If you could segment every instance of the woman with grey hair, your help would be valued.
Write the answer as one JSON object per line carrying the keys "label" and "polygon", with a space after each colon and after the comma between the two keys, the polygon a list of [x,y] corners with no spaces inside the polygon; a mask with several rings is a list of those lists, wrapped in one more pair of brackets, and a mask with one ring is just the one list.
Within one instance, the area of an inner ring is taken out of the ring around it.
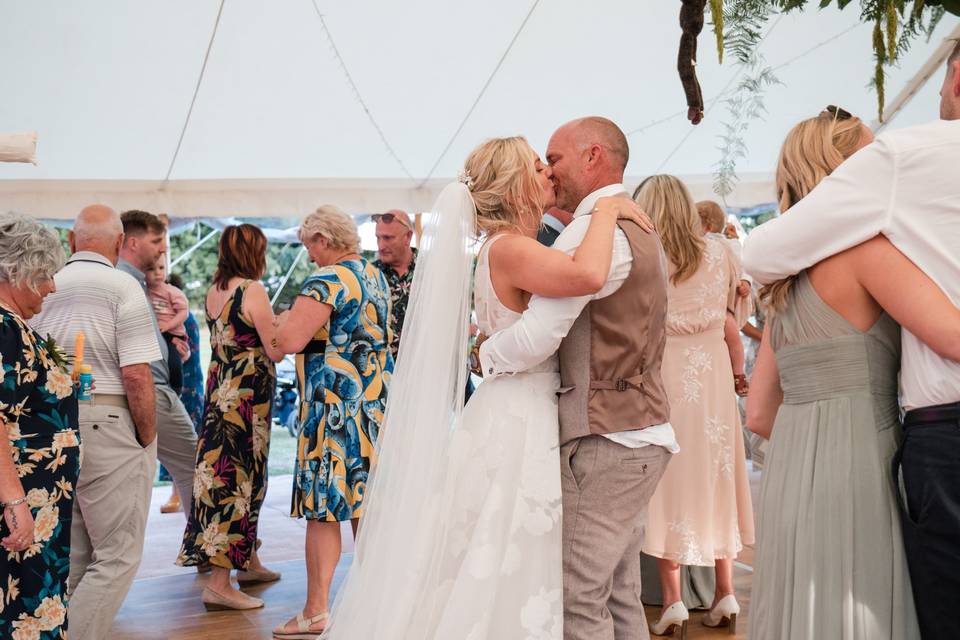
{"label": "woman with grey hair", "polygon": [[66,257],[57,233],[27,216],[11,213],[0,214],[0,501],[4,513],[0,526],[0,541],[6,552],[6,560],[0,566],[0,637],[36,637],[41,630],[50,637],[67,636],[66,584],[69,570],[70,539],[73,492],[79,474],[80,460],[77,399],[69,372],[58,349],[31,329],[26,321],[40,311],[44,298],[55,290],[54,274],[63,266]]}
{"label": "woman with grey hair", "polygon": [[365,490],[386,405],[388,388],[394,365],[390,348],[390,291],[382,272],[359,255],[359,236],[352,218],[334,206],[322,206],[304,220],[298,233],[312,261],[321,268],[306,280],[291,310],[280,317],[275,345],[284,352],[302,354],[300,389],[303,408],[292,502],[292,516],[308,520],[305,548],[308,579],[306,603],[302,614],[274,630],[274,639],[317,637],[325,626],[330,586],[341,551],[340,523],[349,520],[355,532],[363,511]]}

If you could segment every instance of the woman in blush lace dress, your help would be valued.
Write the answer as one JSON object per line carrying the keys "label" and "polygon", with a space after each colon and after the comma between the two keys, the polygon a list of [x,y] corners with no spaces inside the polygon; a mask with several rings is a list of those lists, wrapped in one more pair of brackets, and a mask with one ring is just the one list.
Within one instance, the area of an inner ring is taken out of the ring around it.
{"label": "woman in blush lace dress", "polygon": [[650,502],[644,553],[657,558],[664,604],[661,618],[650,627],[658,636],[686,626],[689,615],[681,599],[680,565],[715,567],[716,585],[711,611],[702,619],[707,626],[734,625],[739,609],[733,593],[733,561],[745,543],[753,543],[753,513],[730,356],[724,338],[724,327],[728,314],[736,316],[745,299],[738,295],[739,266],[726,241],[713,235],[703,236],[697,209],[686,187],[674,176],[660,175],[648,179],[635,199],[653,218],[670,262],[666,347],[663,362],[663,377],[671,407],[670,419],[681,451],[674,456]]}

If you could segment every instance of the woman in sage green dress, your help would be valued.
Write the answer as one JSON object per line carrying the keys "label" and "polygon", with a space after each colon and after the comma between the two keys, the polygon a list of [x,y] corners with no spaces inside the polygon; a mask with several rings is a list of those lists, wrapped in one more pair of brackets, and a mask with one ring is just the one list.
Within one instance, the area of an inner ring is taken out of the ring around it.
{"label": "woman in sage green dress", "polygon": [[[763,293],[771,308],[750,390],[747,412],[749,429],[770,439],[758,508],[758,530],[749,638],[828,638],[840,640],[895,640],[920,638],[907,566],[891,462],[901,439],[897,382],[900,359],[900,323],[935,350],[947,348],[948,327],[960,325],[960,313],[934,284],[883,236],[877,237],[823,261],[802,274],[769,286]],[[843,110],[835,109],[797,125],[785,141],[776,180],[784,212],[846,158],[873,139],[869,130]]]}

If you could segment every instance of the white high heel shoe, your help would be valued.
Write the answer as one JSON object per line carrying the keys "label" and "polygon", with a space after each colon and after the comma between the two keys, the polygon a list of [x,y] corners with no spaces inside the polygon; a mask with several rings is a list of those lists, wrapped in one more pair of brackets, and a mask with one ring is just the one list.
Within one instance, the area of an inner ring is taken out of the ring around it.
{"label": "white high heel shoe", "polygon": [[686,640],[687,625],[689,618],[689,613],[682,601],[679,601],[662,610],[660,619],[650,625],[650,631],[654,634],[660,636],[673,636],[675,630],[679,628],[680,632],[680,640]]}
{"label": "white high heel shoe", "polygon": [[728,623],[728,633],[735,636],[736,630],[736,622],[740,609],[739,605],[734,595],[730,594],[721,599],[702,619],[704,625],[710,627],[718,627]]}

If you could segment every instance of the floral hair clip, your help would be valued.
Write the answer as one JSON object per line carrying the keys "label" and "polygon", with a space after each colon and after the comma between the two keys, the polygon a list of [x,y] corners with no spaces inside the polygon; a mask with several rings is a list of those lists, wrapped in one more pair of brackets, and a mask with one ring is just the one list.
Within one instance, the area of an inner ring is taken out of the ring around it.
{"label": "floral hair clip", "polygon": [[465,170],[458,174],[458,181],[466,185],[468,189],[472,190],[474,185],[473,177]]}

